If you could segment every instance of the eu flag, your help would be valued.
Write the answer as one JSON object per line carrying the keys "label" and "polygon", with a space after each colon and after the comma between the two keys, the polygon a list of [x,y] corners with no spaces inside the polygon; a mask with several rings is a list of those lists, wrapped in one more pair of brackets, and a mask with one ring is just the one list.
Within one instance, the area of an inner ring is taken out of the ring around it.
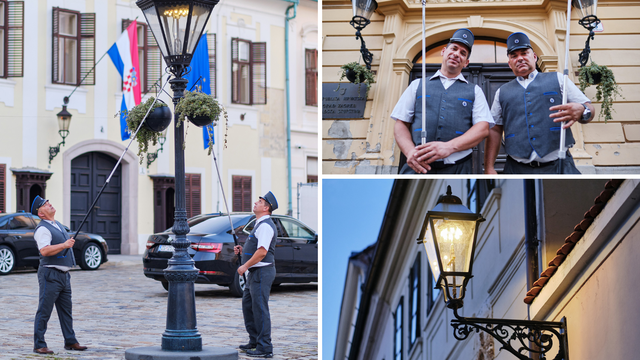
{"label": "eu flag", "polygon": [[[190,64],[191,72],[184,77],[190,81],[188,82],[187,89],[195,92],[197,87],[201,87],[200,91],[210,95],[211,93],[210,81],[209,62],[207,38],[206,33],[201,36],[201,37],[193,56]],[[207,149],[209,144],[209,135],[215,141],[213,134],[213,124],[203,128],[203,133],[204,149]]]}

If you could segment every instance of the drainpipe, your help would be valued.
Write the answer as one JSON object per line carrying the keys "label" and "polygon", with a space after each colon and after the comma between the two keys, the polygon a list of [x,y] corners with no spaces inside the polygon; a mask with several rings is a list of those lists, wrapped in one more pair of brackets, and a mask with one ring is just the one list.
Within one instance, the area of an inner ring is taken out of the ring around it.
{"label": "drainpipe", "polygon": [[537,219],[535,187],[535,179],[524,179],[524,186],[525,238],[526,257],[527,267],[527,290],[531,289],[534,283],[538,278],[539,271],[538,266],[538,249],[537,228]]}
{"label": "drainpipe", "polygon": [[[285,13],[286,17],[285,26],[285,63],[286,85],[286,122],[287,144],[287,160],[288,182],[288,215],[292,217],[292,182],[291,159],[291,144],[290,111],[290,87],[289,64],[289,21],[295,18],[297,14],[297,5],[299,4],[299,0],[283,0],[292,3],[287,9]],[[289,17],[289,12],[293,7],[293,16]]]}

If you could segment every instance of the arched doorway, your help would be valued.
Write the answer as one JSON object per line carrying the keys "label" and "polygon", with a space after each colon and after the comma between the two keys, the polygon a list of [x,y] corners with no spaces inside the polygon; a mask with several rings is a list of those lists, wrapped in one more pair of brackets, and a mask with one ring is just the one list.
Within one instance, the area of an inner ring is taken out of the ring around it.
{"label": "arched doorway", "polygon": [[[515,78],[507,63],[506,40],[487,37],[476,37],[470,58],[470,64],[462,70],[462,74],[470,83],[477,84],[483,91],[491,108],[495,93],[499,87]],[[434,44],[426,48],[426,75],[428,79],[441,67],[441,50],[448,43],[448,39]],[[473,149],[472,170],[475,174],[484,174],[484,140]],[[413,60],[413,67],[410,73],[409,84],[422,76],[422,53],[418,53]],[[501,173],[506,161],[506,154],[502,146],[495,165],[496,170]],[[399,169],[407,162],[403,153],[400,159]]]}
{"label": "arched doorway", "polygon": [[[71,191],[70,226],[72,230],[77,230],[116,164],[117,160],[110,156],[99,152],[88,152],[74,158],[71,162]],[[107,242],[110,254],[121,254],[121,241],[122,237],[121,228],[122,197],[121,192],[122,185],[121,170],[122,165],[119,165],[90,214],[82,228],[83,231],[101,235]]]}

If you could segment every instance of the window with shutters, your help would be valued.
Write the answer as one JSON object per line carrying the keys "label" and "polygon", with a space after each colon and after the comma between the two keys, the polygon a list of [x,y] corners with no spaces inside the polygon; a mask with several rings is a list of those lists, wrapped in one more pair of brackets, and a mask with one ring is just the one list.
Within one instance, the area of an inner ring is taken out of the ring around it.
{"label": "window with shutters", "polygon": [[317,80],[318,76],[317,71],[317,57],[318,53],[317,49],[305,49],[305,77],[306,99],[306,105],[311,106],[317,106],[317,89],[318,85]]}
{"label": "window with shutters", "polygon": [[232,103],[251,105],[258,104],[267,104],[266,60],[266,42],[252,42],[248,40],[233,38],[232,41]]}
{"label": "window with shutters", "polygon": [[[154,88],[154,84],[160,84],[162,72],[162,55],[152,33],[147,24],[137,21],[138,54],[139,64],[139,76],[141,83],[141,91],[145,94]],[[125,31],[132,21],[128,19],[123,19],[122,24],[122,31]]]}
{"label": "window with shutters", "polygon": [[0,164],[0,213],[2,213],[6,212],[6,164]]}
{"label": "window with shutters", "polygon": [[307,157],[307,183],[317,183],[318,181],[318,158],[316,157]]}
{"label": "window with shutters", "polygon": [[95,73],[91,71],[95,63],[95,13],[81,13],[76,11],[54,7],[53,12],[52,77],[52,83],[71,85],[95,85]]}
{"label": "window with shutters", "polygon": [[208,54],[209,58],[210,85],[211,95],[215,98],[217,98],[216,73],[217,72],[216,67],[216,33],[207,33]]}
{"label": "window with shutters", "polygon": [[421,255],[419,252],[410,271],[409,280],[409,345],[412,347],[420,335],[420,306],[421,302],[420,293],[420,263]]}
{"label": "window with shutters", "polygon": [[251,183],[252,179],[251,176],[232,176],[233,188],[233,212],[248,212],[252,211],[252,198],[251,189],[252,185]]}
{"label": "window with shutters", "polygon": [[23,33],[24,17],[24,1],[12,1],[0,0],[0,78],[15,77],[23,77],[23,71],[24,31]]}
{"label": "window with shutters", "polygon": [[186,174],[186,203],[187,219],[197,215],[201,214],[201,174]]}
{"label": "window with shutters", "polygon": [[403,360],[403,305],[404,297],[401,297],[396,309],[394,316],[394,351],[393,360]]}

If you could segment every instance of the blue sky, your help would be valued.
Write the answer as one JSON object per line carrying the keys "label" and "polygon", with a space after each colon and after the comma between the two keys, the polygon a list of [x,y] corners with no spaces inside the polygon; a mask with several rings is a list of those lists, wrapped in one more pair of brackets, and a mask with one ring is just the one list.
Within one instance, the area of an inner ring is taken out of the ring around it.
{"label": "blue sky", "polygon": [[342,179],[338,180],[324,179],[322,183],[322,242],[323,255],[322,260],[322,359],[333,359],[339,314],[346,275],[348,259],[352,252],[357,252],[376,242],[388,200],[393,180]]}

